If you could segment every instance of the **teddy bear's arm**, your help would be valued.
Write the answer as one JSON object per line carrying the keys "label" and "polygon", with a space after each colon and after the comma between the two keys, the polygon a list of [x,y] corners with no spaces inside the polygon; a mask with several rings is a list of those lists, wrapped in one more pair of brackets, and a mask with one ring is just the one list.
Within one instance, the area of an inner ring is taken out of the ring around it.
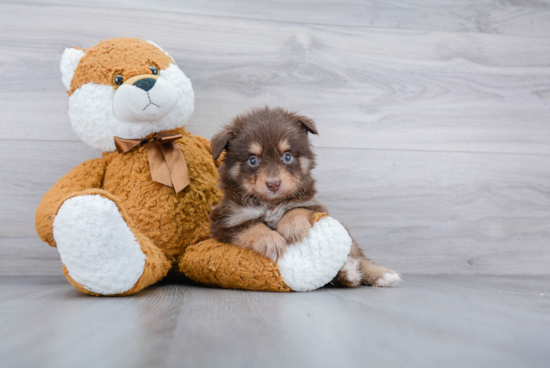
{"label": "teddy bear's arm", "polygon": [[71,197],[74,193],[89,189],[101,188],[102,186],[106,168],[106,161],[102,158],[97,158],[85,162],[77,166],[64,176],[43,196],[42,200],[37,209],[35,219],[36,230],[40,238],[52,246],[56,246],[53,234],[53,224],[55,216],[60,207],[67,198]]}

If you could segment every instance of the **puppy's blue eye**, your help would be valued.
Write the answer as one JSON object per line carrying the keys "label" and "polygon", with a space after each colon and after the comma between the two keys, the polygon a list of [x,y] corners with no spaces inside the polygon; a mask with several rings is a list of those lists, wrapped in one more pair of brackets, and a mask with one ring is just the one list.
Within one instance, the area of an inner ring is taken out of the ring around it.
{"label": "puppy's blue eye", "polygon": [[154,66],[150,66],[150,68],[149,68],[151,71],[153,75],[157,75],[159,74],[158,72],[158,68]]}
{"label": "puppy's blue eye", "polygon": [[291,163],[293,158],[291,154],[292,153],[287,152],[285,153],[284,153],[283,157],[283,161],[286,163]]}
{"label": "puppy's blue eye", "polygon": [[250,156],[248,160],[250,166],[254,167],[258,165],[258,160],[257,156],[253,156],[255,155],[251,156]]}

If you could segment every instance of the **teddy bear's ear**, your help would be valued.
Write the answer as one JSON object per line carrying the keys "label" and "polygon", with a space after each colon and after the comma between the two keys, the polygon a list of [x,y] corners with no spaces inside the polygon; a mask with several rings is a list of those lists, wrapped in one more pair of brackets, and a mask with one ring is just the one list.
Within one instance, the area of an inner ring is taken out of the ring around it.
{"label": "teddy bear's ear", "polygon": [[62,76],[62,81],[67,91],[71,90],[71,82],[73,78],[76,69],[80,60],[85,54],[83,50],[75,48],[66,48],[63,53],[60,64],[60,68]]}
{"label": "teddy bear's ear", "polygon": [[227,149],[229,142],[233,136],[233,131],[230,126],[226,126],[223,130],[213,136],[211,140],[211,150],[214,160],[218,159],[222,153],[224,149]]}

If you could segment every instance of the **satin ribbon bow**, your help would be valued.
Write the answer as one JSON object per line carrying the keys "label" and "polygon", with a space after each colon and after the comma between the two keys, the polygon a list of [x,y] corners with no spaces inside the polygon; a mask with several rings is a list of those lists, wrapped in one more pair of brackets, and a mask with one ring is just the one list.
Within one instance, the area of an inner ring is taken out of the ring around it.
{"label": "satin ribbon bow", "polygon": [[153,181],[175,188],[176,194],[189,185],[190,181],[187,165],[181,149],[175,141],[183,136],[180,134],[156,133],[151,136],[144,139],[128,139],[120,138],[115,136],[114,139],[118,153],[125,153],[138,146],[144,146],[147,151],[151,174]]}

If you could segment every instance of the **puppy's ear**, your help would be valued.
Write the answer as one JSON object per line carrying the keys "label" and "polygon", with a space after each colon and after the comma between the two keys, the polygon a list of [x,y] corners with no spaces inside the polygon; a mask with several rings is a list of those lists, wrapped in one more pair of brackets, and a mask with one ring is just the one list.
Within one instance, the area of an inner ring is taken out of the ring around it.
{"label": "puppy's ear", "polygon": [[214,135],[211,140],[211,150],[214,160],[217,160],[222,153],[224,149],[227,149],[229,142],[233,136],[233,131],[231,127],[227,126],[221,131]]}
{"label": "puppy's ear", "polygon": [[318,130],[317,132],[316,126],[313,120],[307,117],[303,116],[297,116],[296,119],[297,119],[297,123],[301,124],[302,126],[307,132],[318,135]]}

